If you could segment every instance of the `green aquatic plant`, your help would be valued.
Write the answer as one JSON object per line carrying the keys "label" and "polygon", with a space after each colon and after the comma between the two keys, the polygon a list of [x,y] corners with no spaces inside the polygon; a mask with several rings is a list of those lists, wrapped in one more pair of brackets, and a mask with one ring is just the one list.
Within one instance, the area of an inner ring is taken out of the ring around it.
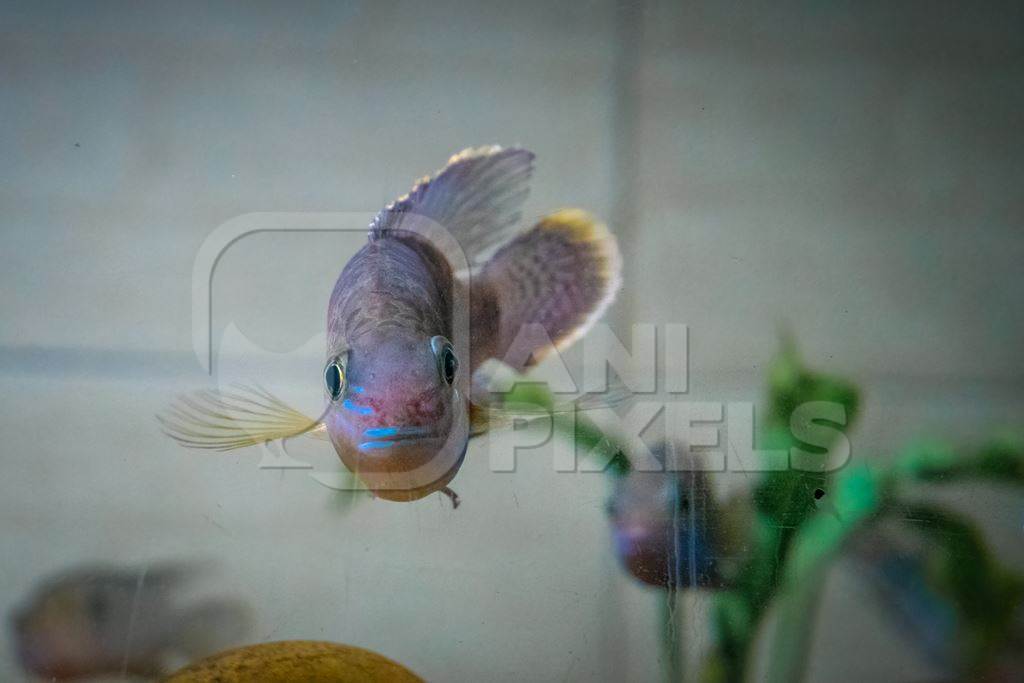
{"label": "green aquatic plant", "polygon": [[[954,614],[955,633],[946,646],[958,676],[973,678],[986,674],[1019,637],[1018,609],[1024,599],[1024,578],[1002,564],[971,520],[953,510],[920,501],[921,488],[958,486],[968,482],[1015,486],[1024,486],[1024,440],[1008,437],[993,439],[978,450],[964,451],[942,444],[916,442],[889,460],[854,460],[834,472],[830,468],[832,442],[803,443],[795,434],[793,415],[807,403],[820,402],[841,407],[826,424],[835,442],[845,438],[861,409],[860,391],[848,380],[806,368],[792,341],[787,338],[768,369],[766,402],[761,411],[757,443],[762,452],[782,450],[799,454],[799,466],[766,471],[737,505],[718,506],[722,515],[739,509],[745,536],[745,554],[722,587],[712,592],[709,626],[713,645],[698,669],[704,683],[739,683],[751,677],[755,642],[769,618],[775,621],[766,670],[769,682],[792,683],[803,679],[814,631],[817,608],[828,572],[859,535],[891,522],[924,541],[931,550],[926,569],[918,579]],[[505,406],[522,408],[525,418],[549,415],[554,433],[573,440],[577,452],[587,455],[615,479],[630,474],[630,462],[621,438],[602,429],[583,412],[561,411],[546,385],[526,381],[516,384],[505,397]],[[678,635],[691,630],[675,594],[685,587],[665,586],[658,615],[663,650],[661,657],[668,680],[681,680],[684,666]],[[346,510],[366,492],[348,491],[339,506]],[[736,527],[735,521],[717,520],[723,526]]]}
{"label": "green aquatic plant", "polygon": [[[815,494],[829,490],[832,476],[825,466],[829,451],[800,443],[793,434],[790,423],[794,413],[801,405],[812,402],[828,402],[844,408],[842,428],[849,428],[858,415],[860,404],[859,391],[845,379],[810,370],[803,365],[791,338],[785,338],[780,352],[768,367],[768,394],[761,433],[762,449],[783,450],[802,448],[818,453],[823,466],[800,469],[789,468],[767,472],[752,492],[754,513],[751,519],[749,556],[730,587],[716,596],[713,612],[717,646],[705,668],[711,680],[740,681],[745,675],[753,641],[767,609],[784,573],[792,545],[802,526],[819,513]],[[849,484],[850,491],[840,495],[857,497],[856,482]]]}
{"label": "green aquatic plant", "polygon": [[983,675],[1016,636],[1014,617],[1024,595],[1024,578],[1001,564],[971,520],[951,510],[910,500],[910,490],[921,484],[953,484],[975,479],[1018,485],[1023,484],[1024,448],[1020,443],[997,441],[973,453],[957,454],[946,447],[911,446],[888,466],[850,468],[835,478],[833,509],[812,515],[797,531],[773,594],[778,610],[778,622],[769,674],[770,681],[800,681],[809,649],[814,610],[828,568],[855,534],[887,519],[906,522],[909,531],[920,535],[940,550],[923,578],[957,612],[958,636],[949,646],[961,650],[949,653],[960,663],[961,673],[972,680]]}
{"label": "green aquatic plant", "polygon": [[[963,452],[944,445],[913,444],[887,465],[854,463],[836,473],[791,470],[769,473],[753,491],[757,513],[751,536],[754,545],[751,557],[732,588],[715,596],[714,627],[717,645],[704,667],[706,681],[742,681],[749,671],[753,642],[769,608],[775,612],[777,621],[768,669],[768,680],[789,683],[802,679],[810,647],[816,609],[827,572],[856,534],[889,519],[904,523],[905,532],[922,535],[940,550],[934,555],[942,560],[921,578],[955,610],[960,652],[951,653],[967,676],[982,675],[1013,636],[1013,615],[1021,602],[1024,579],[1000,564],[972,522],[949,509],[912,502],[911,492],[922,485],[953,485],[972,480],[1014,485],[1024,484],[1024,443],[1001,438],[974,452]],[[784,425],[800,403],[825,400],[843,404],[852,420],[858,412],[858,391],[848,382],[803,368],[792,343],[787,342],[769,370],[765,449],[799,445]],[[827,505],[816,500],[827,491]]]}
{"label": "green aquatic plant", "polygon": [[[955,614],[956,633],[947,646],[960,674],[972,678],[988,671],[1019,634],[1014,632],[1016,615],[1024,597],[1024,578],[1001,564],[971,520],[942,506],[919,503],[913,495],[921,487],[958,485],[969,481],[1018,486],[1024,484],[1024,441],[999,438],[973,452],[964,452],[944,445],[914,444],[886,464],[853,462],[833,473],[828,466],[831,444],[817,446],[799,441],[790,422],[800,406],[816,401],[843,407],[829,425],[836,439],[842,439],[861,411],[860,391],[846,379],[807,369],[799,358],[794,342],[787,339],[768,370],[767,399],[758,436],[761,451],[799,449],[801,467],[767,471],[750,491],[746,557],[724,588],[713,593],[710,626],[714,645],[699,668],[702,682],[741,682],[750,676],[755,642],[770,614],[776,621],[767,669],[769,681],[789,683],[803,679],[817,609],[827,572],[858,534],[889,522],[902,522],[905,532],[921,536],[934,551],[920,581]],[[575,440],[578,451],[603,456],[607,473],[618,477],[629,473],[629,461],[620,440],[606,434],[582,414],[570,419],[554,414],[554,430]],[[672,587],[662,602],[663,657],[670,680],[680,680],[683,667],[676,637],[682,628]],[[523,385],[515,400],[550,408],[552,399],[538,385]]]}

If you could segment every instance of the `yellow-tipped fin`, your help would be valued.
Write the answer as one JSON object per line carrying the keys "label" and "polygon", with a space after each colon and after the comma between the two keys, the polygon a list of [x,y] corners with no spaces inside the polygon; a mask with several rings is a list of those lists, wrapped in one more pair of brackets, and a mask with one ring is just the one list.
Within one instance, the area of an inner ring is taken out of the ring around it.
{"label": "yellow-tipped fin", "polygon": [[587,332],[611,304],[621,284],[621,258],[615,238],[600,221],[581,209],[562,209],[542,219],[531,229],[502,246],[472,279],[473,324],[477,327],[474,365],[489,357],[498,359],[521,371],[539,362],[550,352],[565,349]]}

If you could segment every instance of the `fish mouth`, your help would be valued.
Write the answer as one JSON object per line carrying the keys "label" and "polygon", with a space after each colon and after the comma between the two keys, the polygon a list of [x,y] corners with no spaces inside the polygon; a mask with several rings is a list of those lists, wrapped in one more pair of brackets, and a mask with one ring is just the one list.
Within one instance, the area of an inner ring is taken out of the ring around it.
{"label": "fish mouth", "polygon": [[615,531],[617,538],[628,544],[646,542],[656,535],[649,528],[633,525],[624,525],[622,526],[616,526]]}
{"label": "fish mouth", "polygon": [[426,441],[439,439],[440,435],[430,427],[422,426],[384,426],[365,429],[362,435],[363,440],[359,445],[359,450],[372,450],[385,449],[397,446],[411,445]]}

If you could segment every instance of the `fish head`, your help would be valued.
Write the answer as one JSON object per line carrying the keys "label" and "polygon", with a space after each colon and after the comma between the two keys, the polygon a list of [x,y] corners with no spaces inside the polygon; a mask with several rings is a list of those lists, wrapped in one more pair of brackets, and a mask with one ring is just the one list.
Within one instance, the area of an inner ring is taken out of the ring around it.
{"label": "fish head", "polygon": [[444,488],[457,472],[468,443],[468,414],[465,402],[466,371],[460,367],[454,347],[444,336],[422,337],[411,331],[387,329],[363,336],[356,343],[329,356],[324,375],[329,404],[323,420],[330,438],[342,461],[377,496],[390,500],[414,500]]}
{"label": "fish head", "polygon": [[676,533],[673,512],[678,508],[674,475],[667,472],[643,472],[634,470],[617,482],[607,507],[615,553],[626,570],[644,583],[665,586],[671,573],[669,569],[675,562]]}
{"label": "fish head", "polygon": [[[672,470],[643,471],[634,469],[617,481],[607,507],[614,550],[622,566],[632,575],[644,583],[661,587],[676,585],[688,579],[691,558],[697,562],[694,568],[696,583],[708,586],[713,574],[708,513],[710,493],[706,477],[699,471]],[[653,451],[660,464],[666,462],[664,446],[660,446]]]}

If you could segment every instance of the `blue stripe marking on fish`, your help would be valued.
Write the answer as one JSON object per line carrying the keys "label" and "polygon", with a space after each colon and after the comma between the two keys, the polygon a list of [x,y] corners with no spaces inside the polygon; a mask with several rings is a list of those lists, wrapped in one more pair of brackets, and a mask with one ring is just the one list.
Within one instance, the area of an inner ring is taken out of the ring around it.
{"label": "blue stripe marking on fish", "polygon": [[396,443],[393,441],[368,441],[360,444],[359,447],[362,450],[389,448]]}
{"label": "blue stripe marking on fish", "polygon": [[374,410],[370,407],[366,406],[361,406],[354,403],[349,399],[346,399],[343,403],[344,408],[362,415],[366,415],[373,414]]}
{"label": "blue stripe marking on fish", "polygon": [[375,428],[365,429],[364,436],[372,438],[395,436],[398,432],[398,427],[383,427],[381,428]]}

